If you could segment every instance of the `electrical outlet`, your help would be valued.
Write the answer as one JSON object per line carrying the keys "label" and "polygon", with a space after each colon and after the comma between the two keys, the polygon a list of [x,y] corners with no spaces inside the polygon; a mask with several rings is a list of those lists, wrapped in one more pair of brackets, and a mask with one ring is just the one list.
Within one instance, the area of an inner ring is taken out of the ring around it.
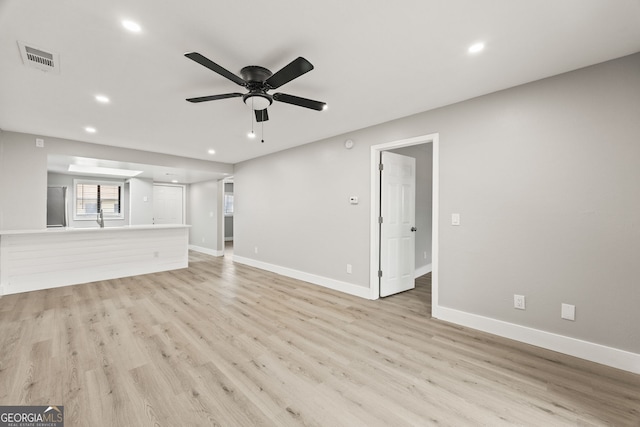
{"label": "electrical outlet", "polygon": [[257,254],[258,254],[258,247],[256,247],[258,246],[254,247],[254,253]]}
{"label": "electrical outlet", "polygon": [[202,237],[202,243],[205,243],[205,237]]}
{"label": "electrical outlet", "polygon": [[525,296],[523,295],[515,295],[514,293],[514,308],[522,310],[524,310],[526,309],[525,300]]}
{"label": "electrical outlet", "polygon": [[348,274],[352,274],[352,266],[351,264],[347,264],[346,267],[346,271]]}

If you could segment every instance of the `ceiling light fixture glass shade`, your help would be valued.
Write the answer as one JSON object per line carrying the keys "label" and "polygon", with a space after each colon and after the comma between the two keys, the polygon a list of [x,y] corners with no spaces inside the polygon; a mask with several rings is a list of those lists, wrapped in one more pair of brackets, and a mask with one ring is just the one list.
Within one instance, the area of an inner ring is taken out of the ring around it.
{"label": "ceiling light fixture glass shade", "polygon": [[250,94],[245,95],[244,100],[245,104],[252,108],[254,110],[263,110],[270,106],[272,102],[271,98],[267,95],[263,94]]}

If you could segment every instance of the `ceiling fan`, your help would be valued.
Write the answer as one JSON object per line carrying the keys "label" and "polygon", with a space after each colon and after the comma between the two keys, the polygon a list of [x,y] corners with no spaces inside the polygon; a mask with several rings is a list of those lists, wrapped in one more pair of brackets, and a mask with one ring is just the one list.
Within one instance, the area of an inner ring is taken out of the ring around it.
{"label": "ceiling fan", "polygon": [[248,93],[230,93],[192,98],[185,99],[188,101],[194,103],[237,97],[242,97],[244,102],[255,111],[256,121],[263,122],[268,120],[267,108],[272,104],[274,100],[319,111],[326,109],[326,103],[283,93],[276,93],[272,95],[266,92],[272,89],[276,89],[310,71],[315,67],[303,57],[299,57],[288,64],[274,74],[269,70],[260,66],[246,66],[240,71],[242,78],[220,66],[197,52],[185,53],[186,57],[200,64],[239,85],[248,89]]}

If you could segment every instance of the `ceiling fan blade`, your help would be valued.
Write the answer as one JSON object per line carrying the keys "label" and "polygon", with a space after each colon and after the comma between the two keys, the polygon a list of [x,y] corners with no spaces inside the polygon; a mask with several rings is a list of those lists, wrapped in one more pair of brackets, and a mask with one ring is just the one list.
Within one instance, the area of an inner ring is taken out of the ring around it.
{"label": "ceiling fan blade", "polygon": [[277,88],[285,84],[310,71],[314,68],[312,64],[303,57],[299,57],[297,58],[267,79],[265,83],[273,89]]}
{"label": "ceiling fan blade", "polygon": [[272,98],[277,101],[286,103],[307,108],[319,111],[321,111],[326,107],[326,103],[295,96],[282,93],[275,93]]}
{"label": "ceiling fan blade", "polygon": [[196,52],[185,53],[186,57],[198,63],[241,86],[246,86],[246,83],[243,79],[210,60],[202,55]]}
{"label": "ceiling fan blade", "polygon": [[185,99],[190,102],[195,103],[210,101],[224,99],[237,97],[241,97],[243,95],[240,93],[229,93],[225,94],[216,95],[208,96],[207,96]]}
{"label": "ceiling fan blade", "polygon": [[262,109],[264,110],[255,110],[256,121],[259,122],[268,121],[268,114],[267,109]]}

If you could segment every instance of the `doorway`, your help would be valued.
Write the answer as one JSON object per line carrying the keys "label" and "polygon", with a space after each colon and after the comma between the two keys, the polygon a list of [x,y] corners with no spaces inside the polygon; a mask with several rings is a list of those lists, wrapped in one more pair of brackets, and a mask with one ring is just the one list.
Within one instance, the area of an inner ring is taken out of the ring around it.
{"label": "doorway", "polygon": [[438,298],[438,210],[439,204],[438,185],[439,145],[439,136],[437,133],[371,146],[371,208],[370,233],[371,237],[370,242],[370,263],[371,267],[370,276],[370,299],[377,299],[381,297],[379,270],[389,260],[383,260],[381,256],[379,219],[381,211],[381,182],[379,170],[379,163],[382,152],[423,144],[431,144],[432,150],[432,190],[431,251],[432,293],[432,307],[436,309]]}
{"label": "doorway", "polygon": [[222,213],[223,215],[222,230],[224,250],[224,257],[233,258],[234,227],[234,181],[233,177],[228,177],[222,180],[223,188],[223,194]]}

